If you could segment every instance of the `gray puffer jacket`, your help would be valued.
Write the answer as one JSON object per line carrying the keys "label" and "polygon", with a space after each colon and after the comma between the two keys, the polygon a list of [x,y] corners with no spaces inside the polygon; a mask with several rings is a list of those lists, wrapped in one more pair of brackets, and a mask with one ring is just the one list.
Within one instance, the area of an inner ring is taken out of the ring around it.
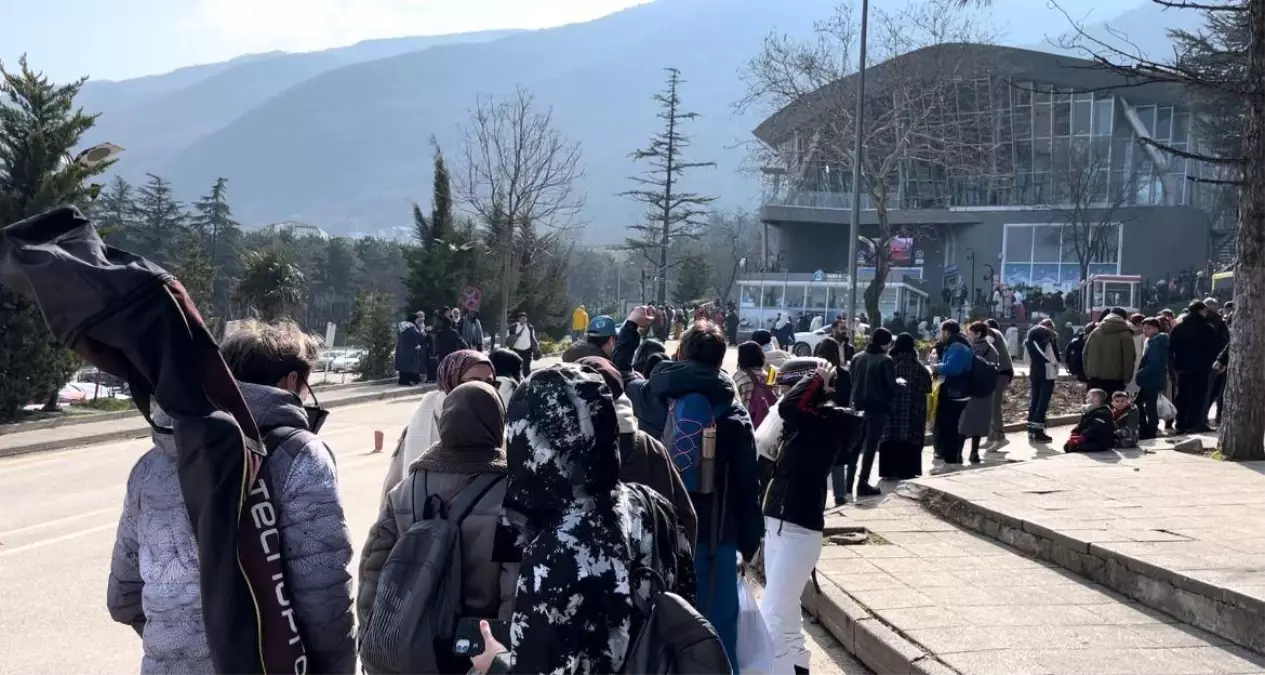
{"label": "gray puffer jacket", "polygon": [[[138,460],[129,477],[125,502],[117,533],[107,590],[107,605],[113,620],[132,626],[143,638],[142,673],[214,673],[204,628],[196,542],[178,480],[176,447],[171,436],[154,435],[155,446]],[[273,487],[286,566],[286,581],[307,649],[310,673],[353,674],[355,665],[351,580],[348,568],[353,553],[337,483],[334,455],[318,437],[301,433],[284,442],[265,464]],[[280,426],[307,428],[307,417],[296,395],[273,387],[244,384],[240,388],[257,423],[263,429]],[[158,424],[170,423],[160,411],[156,414]]]}

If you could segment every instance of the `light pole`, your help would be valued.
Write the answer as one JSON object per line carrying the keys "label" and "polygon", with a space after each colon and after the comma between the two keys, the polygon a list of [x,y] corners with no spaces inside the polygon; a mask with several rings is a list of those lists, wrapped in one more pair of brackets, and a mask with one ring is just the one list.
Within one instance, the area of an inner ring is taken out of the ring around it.
{"label": "light pole", "polygon": [[968,257],[971,267],[971,277],[970,294],[968,297],[968,301],[974,306],[976,296],[975,293],[976,288],[975,267],[975,253],[971,247],[966,249],[968,252]]}
{"label": "light pole", "polygon": [[852,181],[852,205],[850,231],[849,262],[849,284],[850,288],[849,321],[855,321],[857,314],[857,266],[858,244],[860,233],[860,191],[862,152],[862,129],[864,111],[865,81],[868,22],[868,0],[862,0],[857,96],[855,107],[853,172]]}

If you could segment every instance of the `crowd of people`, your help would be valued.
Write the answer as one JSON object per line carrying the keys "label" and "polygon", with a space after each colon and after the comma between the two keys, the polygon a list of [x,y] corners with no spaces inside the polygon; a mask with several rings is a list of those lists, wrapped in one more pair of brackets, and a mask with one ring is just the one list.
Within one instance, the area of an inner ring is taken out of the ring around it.
{"label": "crowd of people", "polygon": [[[421,315],[400,325],[401,343],[415,350],[417,376],[433,378],[438,387],[422,397],[397,442],[383,482],[379,515],[360,551],[357,592],[352,589],[353,548],[338,487],[335,457],[319,435],[324,416],[307,386],[320,345],[292,324],[250,323],[225,340],[220,349],[269,444],[266,472],[275,487],[275,522],[292,612],[310,673],[379,672],[610,673],[644,657],[655,597],[696,615],[716,646],[713,672],[737,672],[743,657],[739,634],[741,580],[761,549],[766,590],[758,609],[773,643],[773,673],[809,671],[798,598],[820,557],[827,506],[880,493],[871,478],[902,480],[919,476],[929,420],[937,458],[951,466],[1003,445],[1001,401],[1014,376],[1013,352],[996,320],[968,324],[945,320],[925,363],[911,334],[874,328],[858,352],[843,321],[804,358],[787,354],[770,331],[758,330],[737,348],[737,369],[722,369],[731,338],[705,312],[686,326],[674,354],[655,335],[665,316],[644,305],[619,322],[608,316],[584,317],[584,329],[558,365],[531,370],[537,338],[524,315],[501,348],[486,352],[464,346],[478,316],[445,313],[430,327]],[[1209,407],[1220,400],[1233,309],[1210,300],[1193,302],[1180,316],[1132,317],[1116,307],[1062,345],[1049,319],[1031,327],[1021,346],[1030,364],[1029,440],[1049,443],[1044,424],[1055,380],[1064,366],[1087,385],[1085,412],[1065,450],[1083,452],[1130,446],[1159,434],[1160,408],[1171,398],[1177,433],[1207,430]],[[155,444],[131,471],[107,589],[111,617],[136,629],[144,644],[143,672],[212,672],[193,526],[182,504],[173,440],[155,433]]]}

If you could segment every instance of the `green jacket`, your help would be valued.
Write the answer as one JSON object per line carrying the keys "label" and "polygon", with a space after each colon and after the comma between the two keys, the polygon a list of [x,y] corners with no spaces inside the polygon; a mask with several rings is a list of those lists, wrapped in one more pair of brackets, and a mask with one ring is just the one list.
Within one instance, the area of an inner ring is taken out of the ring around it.
{"label": "green jacket", "polygon": [[[1086,340],[1083,353],[1085,376],[1091,379],[1114,380],[1126,383],[1132,381],[1136,359],[1136,349],[1132,327],[1122,318],[1113,314],[1108,314]],[[1109,397],[1114,392],[1106,392]]]}

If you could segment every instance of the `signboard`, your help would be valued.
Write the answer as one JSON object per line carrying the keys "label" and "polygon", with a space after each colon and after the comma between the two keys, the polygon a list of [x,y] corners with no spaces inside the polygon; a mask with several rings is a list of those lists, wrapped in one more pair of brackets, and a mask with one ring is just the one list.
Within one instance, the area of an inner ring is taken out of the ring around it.
{"label": "signboard", "polygon": [[327,347],[333,347],[335,338],[337,326],[334,322],[327,322],[324,340],[324,345]]}
{"label": "signboard", "polygon": [[814,282],[821,282],[825,280],[826,276],[824,270],[818,269],[813,273],[812,280]]}
{"label": "signboard", "polygon": [[468,311],[477,311],[481,305],[482,297],[481,289],[475,286],[468,286],[463,289],[461,296],[461,306]]}

